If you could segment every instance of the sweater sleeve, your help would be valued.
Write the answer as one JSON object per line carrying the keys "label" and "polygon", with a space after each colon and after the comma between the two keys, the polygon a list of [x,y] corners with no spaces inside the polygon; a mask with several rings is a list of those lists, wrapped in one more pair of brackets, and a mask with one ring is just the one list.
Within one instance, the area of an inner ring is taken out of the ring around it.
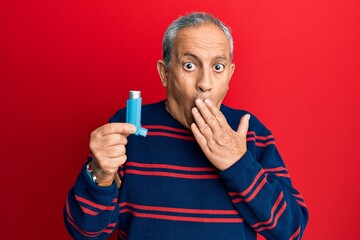
{"label": "sweater sleeve", "polygon": [[233,203],[249,226],[268,239],[301,239],[308,220],[308,211],[302,197],[298,191],[293,188],[290,178],[283,161],[274,143],[273,137],[267,129],[266,136],[257,136],[255,131],[249,131],[247,138],[248,151],[241,159],[228,169],[219,174],[224,180],[229,195]]}
{"label": "sweater sleeve", "polygon": [[[116,186],[115,182],[111,185],[107,187],[98,186],[94,183],[92,181],[86,171],[86,165],[92,160],[91,156],[86,160],[88,160],[83,166],[74,186],[69,192],[66,201],[64,209],[64,219],[67,230],[74,239],[107,239],[117,227],[119,219],[119,206],[118,204],[119,190]],[[126,109],[119,109],[109,120],[110,123],[115,122],[125,122],[125,117]],[[120,165],[118,172],[121,180],[124,173],[124,168]]]}
{"label": "sweater sleeve", "polygon": [[73,188],[69,191],[64,208],[64,219],[67,230],[74,239],[107,239],[117,227],[119,214],[118,199],[119,190],[114,183],[107,187],[101,187],[92,182],[86,171],[86,165],[92,158],[88,158],[89,161],[84,164]]}

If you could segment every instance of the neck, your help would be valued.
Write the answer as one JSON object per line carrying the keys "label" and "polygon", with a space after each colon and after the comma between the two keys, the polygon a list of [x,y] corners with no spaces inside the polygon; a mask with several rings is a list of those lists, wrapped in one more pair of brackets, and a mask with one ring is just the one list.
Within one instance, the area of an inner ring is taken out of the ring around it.
{"label": "neck", "polygon": [[189,124],[185,115],[184,113],[184,118],[177,117],[176,114],[173,113],[171,109],[172,109],[170,105],[167,100],[165,103],[166,109],[169,114],[175,119],[179,122],[185,127],[189,129],[190,129],[190,124]]}

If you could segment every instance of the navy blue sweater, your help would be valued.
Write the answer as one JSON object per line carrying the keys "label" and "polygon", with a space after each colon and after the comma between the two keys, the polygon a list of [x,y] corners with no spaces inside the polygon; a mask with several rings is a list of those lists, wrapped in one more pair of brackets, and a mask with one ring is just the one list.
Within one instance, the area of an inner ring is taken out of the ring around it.
{"label": "navy blue sweater", "polygon": [[[196,142],[192,132],[184,127],[166,111],[165,100],[161,102],[144,106],[142,110],[142,125],[149,130],[146,138],[132,135],[128,137],[127,152],[127,163],[118,169],[122,182],[120,189],[114,184],[108,187],[100,187],[91,181],[85,170],[85,164],[74,186],[69,192],[64,211],[65,224],[69,233],[76,239],[107,239],[117,227],[118,231],[118,238],[130,240],[168,240],[191,239],[222,240],[256,239],[256,231],[269,239],[301,239],[308,219],[308,213],[303,199],[299,192],[294,189],[285,166],[276,148],[273,135],[256,117],[251,116],[247,138],[247,152],[242,158],[227,170],[220,172],[211,165]],[[233,129],[237,129],[240,118],[248,112],[232,109],[223,105],[220,109]],[[125,122],[126,111],[122,108],[111,118],[109,122]]]}

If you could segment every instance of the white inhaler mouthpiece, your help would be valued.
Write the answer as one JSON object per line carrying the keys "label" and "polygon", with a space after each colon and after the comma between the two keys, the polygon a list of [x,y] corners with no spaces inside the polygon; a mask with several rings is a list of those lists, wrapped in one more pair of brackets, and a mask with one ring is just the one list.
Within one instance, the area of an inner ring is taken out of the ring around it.
{"label": "white inhaler mouthpiece", "polygon": [[127,100],[126,113],[126,122],[135,125],[137,130],[134,134],[146,137],[148,130],[144,128],[141,127],[141,111],[142,103],[141,92],[139,91],[130,91],[129,94],[129,99]]}

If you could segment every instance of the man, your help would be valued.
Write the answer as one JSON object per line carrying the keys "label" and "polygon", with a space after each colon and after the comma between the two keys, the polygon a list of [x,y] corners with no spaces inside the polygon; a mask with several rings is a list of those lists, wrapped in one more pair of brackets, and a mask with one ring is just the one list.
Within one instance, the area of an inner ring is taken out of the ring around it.
{"label": "man", "polygon": [[64,212],[66,226],[70,234],[76,239],[106,239],[117,227],[119,239],[137,240],[150,239],[256,239],[257,232],[269,239],[301,239],[308,219],[308,212],[301,195],[293,187],[284,164],[274,144],[274,137],[255,117],[244,111],[232,109],[221,104],[227,92],[235,66],[232,62],[233,44],[229,30],[222,22],[208,14],[202,13],[193,13],[175,20],[165,32],[163,43],[163,60],[158,60],[157,67],[163,85],[167,91],[167,100],[144,106],[142,110],[142,126],[148,129],[148,136],[144,138],[132,135],[136,130],[135,126],[125,123],[125,109],[120,110],[110,119],[110,123],[98,128],[91,134],[90,145],[92,155],[84,166],[74,186],[69,193]]}

